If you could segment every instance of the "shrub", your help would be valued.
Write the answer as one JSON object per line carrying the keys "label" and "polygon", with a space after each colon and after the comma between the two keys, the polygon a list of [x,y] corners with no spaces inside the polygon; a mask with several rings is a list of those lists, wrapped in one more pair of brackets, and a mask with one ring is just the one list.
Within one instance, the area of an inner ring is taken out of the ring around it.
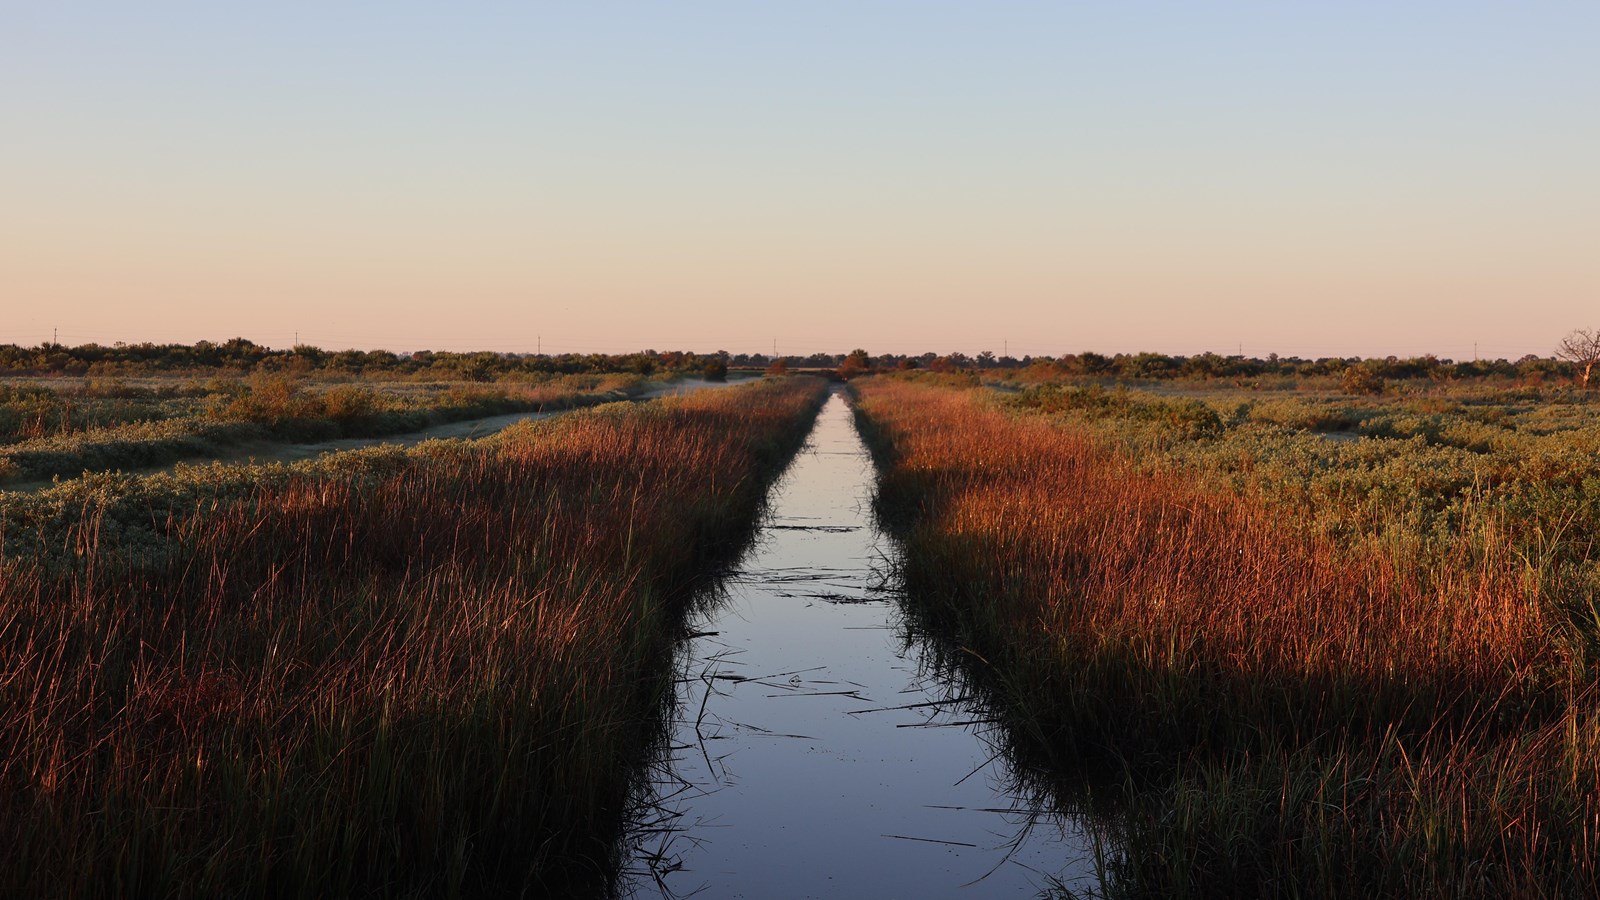
{"label": "shrub", "polygon": [[1356,365],[1345,368],[1341,376],[1341,388],[1346,393],[1362,395],[1376,395],[1384,393],[1384,380],[1372,369],[1363,365]]}

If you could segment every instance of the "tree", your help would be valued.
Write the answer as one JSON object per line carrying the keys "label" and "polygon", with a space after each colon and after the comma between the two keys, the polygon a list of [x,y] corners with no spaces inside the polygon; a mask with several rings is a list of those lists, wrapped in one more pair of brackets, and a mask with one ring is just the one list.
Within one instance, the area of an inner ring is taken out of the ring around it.
{"label": "tree", "polygon": [[1580,386],[1587,388],[1594,365],[1600,361],[1600,329],[1576,329],[1564,338],[1558,346],[1555,352],[1556,357],[1582,367],[1580,378]]}
{"label": "tree", "polygon": [[871,372],[870,355],[863,349],[856,349],[846,356],[838,368],[838,376],[842,379],[847,380],[854,376]]}

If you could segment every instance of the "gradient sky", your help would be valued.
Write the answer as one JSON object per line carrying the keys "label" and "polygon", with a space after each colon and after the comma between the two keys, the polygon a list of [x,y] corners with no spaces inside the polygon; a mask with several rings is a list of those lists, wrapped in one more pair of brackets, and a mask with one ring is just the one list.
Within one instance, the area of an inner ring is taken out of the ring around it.
{"label": "gradient sky", "polygon": [[719,2],[566,4],[44,2],[0,3],[0,342],[145,341],[247,338],[278,347],[299,339],[325,347],[610,351],[680,349],[913,352],[1213,351],[1315,355],[1547,355],[1566,330],[1600,323],[1600,2],[1169,3]]}

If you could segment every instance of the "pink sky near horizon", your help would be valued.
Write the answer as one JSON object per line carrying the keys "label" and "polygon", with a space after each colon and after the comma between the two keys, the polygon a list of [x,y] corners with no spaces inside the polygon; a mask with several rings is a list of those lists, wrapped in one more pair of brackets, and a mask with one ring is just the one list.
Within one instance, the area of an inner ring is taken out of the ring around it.
{"label": "pink sky near horizon", "polygon": [[243,336],[271,346],[357,347],[625,352],[640,349],[818,352],[1129,352],[1481,357],[1547,355],[1569,328],[1600,325],[1600,9],[1588,4],[1313,4],[1290,10],[1243,2],[1201,11],[1176,4],[1130,3],[1115,11],[1017,3],[986,8],[902,3],[764,10],[717,2],[678,13],[641,5],[448,15],[418,3],[336,11],[290,4],[271,17],[172,2],[137,11],[105,4],[0,13],[11,47],[0,61],[0,106],[10,122],[0,155],[0,343],[186,341]]}

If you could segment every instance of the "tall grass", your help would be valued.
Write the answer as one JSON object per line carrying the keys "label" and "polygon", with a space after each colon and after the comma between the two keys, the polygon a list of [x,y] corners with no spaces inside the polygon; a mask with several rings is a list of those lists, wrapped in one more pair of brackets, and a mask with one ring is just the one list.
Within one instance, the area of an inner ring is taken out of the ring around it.
{"label": "tall grass", "polygon": [[1064,790],[1109,821],[1116,836],[1106,891],[1118,896],[1575,896],[1600,889],[1600,726],[1594,678],[1559,598],[1548,596],[1495,520],[1478,521],[1450,565],[1423,570],[1374,546],[1333,543],[1306,525],[1306,513],[1205,486],[1175,471],[1145,471],[1079,430],[998,411],[967,392],[875,378],[859,386],[859,422],[883,469],[879,508],[905,543],[909,595],[927,626],[962,648],[1025,747],[1063,776]]}
{"label": "tall grass", "polygon": [[629,773],[649,736],[650,711],[670,685],[669,648],[691,594],[746,541],[768,484],[800,443],[820,402],[819,381],[768,383],[638,406],[607,407],[516,428],[484,442],[442,442],[302,466],[262,468],[243,478],[219,466],[155,479],[107,480],[107,496],[77,485],[6,501],[6,555],[0,573],[0,894],[22,896],[468,896],[597,894],[608,887]]}

